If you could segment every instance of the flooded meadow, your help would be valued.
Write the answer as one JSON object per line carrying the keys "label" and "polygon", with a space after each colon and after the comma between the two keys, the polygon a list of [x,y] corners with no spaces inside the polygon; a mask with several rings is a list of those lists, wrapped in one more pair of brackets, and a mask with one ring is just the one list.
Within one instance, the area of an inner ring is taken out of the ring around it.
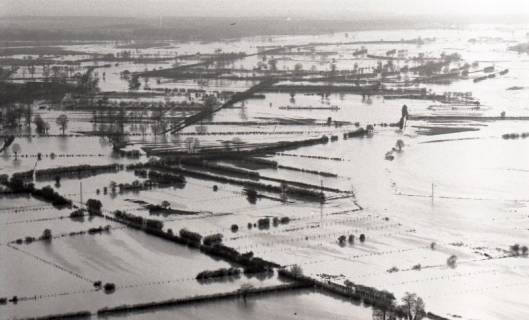
{"label": "flooded meadow", "polygon": [[[84,311],[84,318],[199,319],[223,316],[229,319],[370,319],[381,310],[398,311],[402,296],[411,291],[423,299],[429,319],[520,319],[528,314],[529,304],[523,293],[529,286],[528,232],[529,228],[529,142],[529,55],[509,49],[527,41],[529,26],[471,25],[444,29],[356,31],[316,35],[249,37],[229,41],[148,43],[108,41],[47,46],[0,45],[0,68],[11,71],[5,81],[11,85],[36,84],[83,86],[85,90],[29,101],[8,102],[2,112],[2,134],[5,145],[0,153],[0,319],[24,319]],[[365,298],[361,293],[364,287],[395,296],[390,306]],[[107,309],[126,305],[131,310],[106,315]],[[213,301],[192,303],[185,299],[205,296]],[[53,192],[66,199],[67,205],[60,205]],[[219,298],[236,292],[236,299]],[[139,305],[153,302],[159,309]],[[58,119],[66,114],[66,125]]]}

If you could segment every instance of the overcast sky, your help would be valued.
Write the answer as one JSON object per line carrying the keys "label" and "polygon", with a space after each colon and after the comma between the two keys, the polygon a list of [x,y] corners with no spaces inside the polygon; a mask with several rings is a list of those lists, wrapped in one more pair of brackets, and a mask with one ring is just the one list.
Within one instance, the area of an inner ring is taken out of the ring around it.
{"label": "overcast sky", "polygon": [[104,16],[206,16],[244,16],[321,17],[336,17],[359,16],[367,14],[386,15],[477,15],[529,15],[529,0],[0,0],[0,15],[7,16],[29,15]]}

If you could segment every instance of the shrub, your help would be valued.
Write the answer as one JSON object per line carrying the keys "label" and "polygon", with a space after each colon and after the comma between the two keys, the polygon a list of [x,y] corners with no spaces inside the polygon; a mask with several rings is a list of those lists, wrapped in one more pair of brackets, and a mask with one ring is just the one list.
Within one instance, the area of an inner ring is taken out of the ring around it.
{"label": "shrub", "polygon": [[223,236],[222,234],[219,233],[215,234],[209,235],[203,238],[203,244],[205,245],[209,245],[218,244],[222,242]]}
{"label": "shrub", "polygon": [[26,237],[25,238],[25,243],[28,244],[29,244],[36,240],[34,237],[28,237],[30,236]]}
{"label": "shrub", "polygon": [[146,222],[146,228],[154,230],[162,230],[163,228],[163,222],[158,220],[151,219],[147,219]]}
{"label": "shrub", "polygon": [[280,218],[280,223],[283,224],[288,224],[290,222],[290,218],[288,217],[284,217]]}
{"label": "shrub", "polygon": [[259,229],[268,229],[270,226],[270,219],[268,218],[262,218],[260,219],[259,219],[257,224],[258,224]]}
{"label": "shrub", "polygon": [[255,204],[257,201],[258,195],[256,190],[251,188],[244,188],[243,191],[246,195],[248,200],[251,204]]}
{"label": "shrub", "polygon": [[88,234],[92,234],[91,235],[104,232],[104,231],[109,232],[110,230],[110,225],[108,225],[104,227],[102,226],[91,228],[88,230]]}
{"label": "shrub", "polygon": [[232,224],[231,229],[231,231],[235,233],[236,232],[237,232],[239,228],[237,224]]}
{"label": "shrub", "polygon": [[386,271],[389,273],[392,273],[400,271],[399,270],[399,268],[395,266],[394,266]]}
{"label": "shrub", "polygon": [[70,218],[75,219],[80,219],[84,218],[84,210],[80,209],[79,209],[70,213]]}
{"label": "shrub", "polygon": [[205,280],[224,277],[229,276],[239,276],[241,272],[242,271],[238,268],[222,268],[217,270],[211,271],[203,271],[199,273],[196,277],[197,280]]}
{"label": "shrub", "polygon": [[513,244],[515,245],[510,246],[510,250],[511,254],[515,256],[519,256],[520,254],[520,245],[518,244]]}
{"label": "shrub", "polygon": [[42,234],[40,238],[40,240],[51,241],[52,237],[52,231],[49,229],[45,229]]}
{"label": "shrub", "polygon": [[365,242],[366,238],[367,237],[363,234],[362,233],[359,237],[360,242]]}
{"label": "shrub", "polygon": [[453,255],[451,255],[447,260],[447,266],[449,266],[451,268],[455,268],[456,266],[457,260],[457,256]]}
{"label": "shrub", "polygon": [[149,179],[153,181],[155,181],[160,184],[175,185],[173,184],[184,185],[186,182],[186,178],[182,175],[178,175],[167,173],[162,173],[155,171],[150,170],[148,174]]}
{"label": "shrub", "polygon": [[123,211],[118,210],[114,212],[114,216],[119,220],[123,220],[133,225],[138,228],[143,226],[144,222],[144,220],[142,217],[129,214]]}
{"label": "shrub", "polygon": [[89,214],[94,215],[101,215],[101,211],[102,205],[101,201],[94,199],[89,199],[86,203],[86,204]]}
{"label": "shrub", "polygon": [[302,276],[303,275],[303,271],[301,267],[299,265],[295,264],[290,268],[290,272],[296,277]]}
{"label": "shrub", "polygon": [[115,291],[115,287],[116,288],[114,283],[105,283],[104,288],[103,286],[105,293],[113,293]]}
{"label": "shrub", "polygon": [[72,201],[65,198],[53,190],[52,186],[46,186],[41,189],[35,189],[33,185],[29,184],[28,186],[24,186],[25,191],[33,194],[35,197],[40,198],[52,203],[53,206],[61,207],[66,206],[72,206]]}
{"label": "shrub", "polygon": [[179,231],[179,233],[180,237],[191,242],[200,244],[202,237],[201,235],[195,232],[190,231],[184,228]]}

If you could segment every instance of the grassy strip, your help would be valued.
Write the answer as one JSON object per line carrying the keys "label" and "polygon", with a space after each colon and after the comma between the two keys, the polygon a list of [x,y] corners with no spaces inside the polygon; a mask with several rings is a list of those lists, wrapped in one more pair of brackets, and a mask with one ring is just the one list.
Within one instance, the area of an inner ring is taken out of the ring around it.
{"label": "grassy strip", "polygon": [[310,285],[302,283],[289,283],[291,284],[286,284],[268,287],[242,289],[230,292],[212,294],[175,299],[128,305],[124,305],[107,308],[103,308],[97,311],[97,316],[104,316],[122,314],[137,311],[142,311],[160,308],[209,302],[242,297],[245,298],[248,296],[294,290],[306,288]]}
{"label": "grassy strip", "polygon": [[123,165],[115,164],[111,164],[109,165],[82,165],[63,167],[45,169],[37,170],[35,172],[36,179],[54,178],[58,176],[71,176],[76,175],[85,177],[88,176],[95,175],[99,173],[116,172],[123,168]]}
{"label": "grassy strip", "polygon": [[89,318],[93,315],[90,311],[80,311],[76,312],[66,313],[61,314],[49,315],[45,316],[33,317],[23,318],[19,320],[55,320],[72,319]]}

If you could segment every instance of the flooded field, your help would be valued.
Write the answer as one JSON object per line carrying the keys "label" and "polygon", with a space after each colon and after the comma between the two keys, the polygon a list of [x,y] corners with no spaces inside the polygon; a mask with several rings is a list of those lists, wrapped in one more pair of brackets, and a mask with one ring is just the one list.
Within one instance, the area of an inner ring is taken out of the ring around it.
{"label": "flooded field", "polygon": [[[204,319],[222,316],[228,319],[381,319],[380,311],[399,314],[401,299],[409,292],[423,299],[430,319],[521,319],[529,313],[529,304],[523,293],[529,288],[528,232],[529,228],[529,139],[529,55],[508,48],[527,41],[528,26],[474,25],[447,29],[356,31],[316,35],[253,37],[211,42],[194,41],[153,43],[107,41],[47,46],[0,45],[0,67],[10,74],[2,81],[12,86],[32,83],[58,95],[9,101],[2,108],[0,170],[0,319],[19,319],[83,311],[90,318],[165,319]],[[106,315],[107,309],[127,305],[130,311]],[[191,303],[178,300],[203,296],[213,301]],[[368,299],[362,293],[366,286],[376,291]],[[379,297],[392,293],[391,304]],[[145,308],[144,303],[158,303],[156,308]],[[53,87],[70,86],[67,93]]]}

